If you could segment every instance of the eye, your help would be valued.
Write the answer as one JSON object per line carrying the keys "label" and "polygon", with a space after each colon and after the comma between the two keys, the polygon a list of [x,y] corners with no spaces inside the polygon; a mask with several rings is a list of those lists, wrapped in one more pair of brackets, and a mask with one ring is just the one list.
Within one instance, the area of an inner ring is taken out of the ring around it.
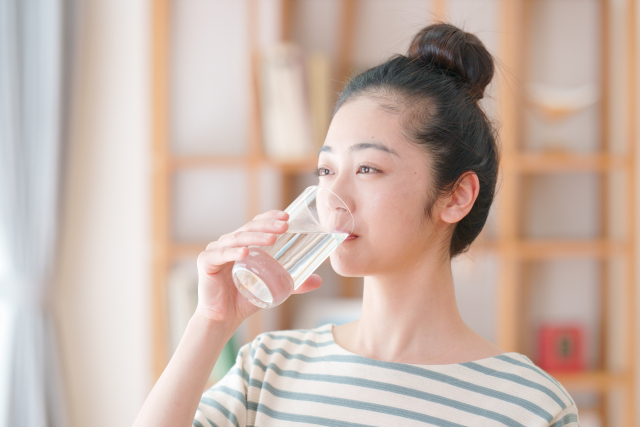
{"label": "eye", "polygon": [[319,176],[317,177],[329,175],[331,172],[329,169],[321,167],[319,167],[314,171],[314,175]]}
{"label": "eye", "polygon": [[380,172],[379,170],[369,166],[364,165],[360,165],[359,167],[358,165],[358,173],[367,174],[375,173]]}

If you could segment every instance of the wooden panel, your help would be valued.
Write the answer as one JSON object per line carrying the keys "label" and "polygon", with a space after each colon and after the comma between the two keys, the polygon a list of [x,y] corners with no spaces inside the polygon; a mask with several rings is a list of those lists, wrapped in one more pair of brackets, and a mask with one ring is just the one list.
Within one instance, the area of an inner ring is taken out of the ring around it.
{"label": "wooden panel", "polygon": [[158,378],[164,370],[168,361],[168,339],[166,281],[169,270],[169,247],[170,205],[169,154],[169,131],[168,127],[169,109],[169,39],[170,7],[169,0],[159,0],[152,3],[151,14],[152,72],[151,79],[152,89],[151,115],[152,125],[151,132],[153,156],[152,170],[153,178],[153,190],[152,201],[153,207],[152,230],[153,251],[152,294],[153,362],[152,366],[154,379]]}
{"label": "wooden panel", "polygon": [[[333,94],[341,91],[344,84],[350,75],[351,59],[353,56],[353,52],[355,36],[355,28],[356,0],[341,0],[342,2],[339,31],[339,35],[337,39],[339,43],[337,55],[337,71],[338,75],[333,79],[334,85]],[[332,104],[337,100],[333,99]]]}
{"label": "wooden panel", "polygon": [[446,22],[447,18],[447,4],[446,0],[432,0],[432,8],[431,13],[434,21],[439,22]]}
{"label": "wooden panel", "polygon": [[292,37],[293,20],[295,15],[295,11],[297,2],[296,0],[281,0],[282,9],[281,18],[281,32],[280,37],[281,41],[290,41]]}
{"label": "wooden panel", "polygon": [[[249,121],[249,140],[247,157],[251,160],[246,165],[246,169],[249,176],[248,185],[248,206],[247,221],[253,219],[259,212],[259,160],[264,157],[263,148],[260,103],[259,63],[260,59],[258,36],[258,30],[259,20],[257,15],[258,7],[257,0],[248,0],[248,18],[249,39],[248,51],[250,55],[251,96]],[[248,340],[252,340],[263,331],[262,311],[259,311],[245,321],[248,323]]]}
{"label": "wooden panel", "polygon": [[632,167],[628,168],[627,180],[629,187],[628,192],[630,196],[627,220],[628,225],[627,234],[632,237],[632,243],[629,249],[626,263],[625,304],[626,326],[626,343],[625,364],[629,372],[626,379],[626,408],[624,416],[625,425],[631,426],[636,421],[636,410],[637,394],[636,381],[637,377],[636,348],[637,344],[636,335],[637,318],[636,313],[637,259],[637,212],[636,207],[638,190],[637,183],[636,147],[639,141],[638,126],[638,71],[638,32],[637,28],[638,10],[637,0],[627,0],[626,4],[627,30],[627,66],[626,81],[627,104],[626,108],[627,116],[627,154],[633,162]]}
{"label": "wooden panel", "polygon": [[[610,151],[609,137],[610,127],[609,112],[610,86],[609,81],[610,77],[609,68],[611,64],[609,57],[610,33],[608,1],[604,0],[599,3],[601,7],[600,20],[601,43],[600,62],[600,100],[599,104],[600,126],[600,149],[605,156]],[[600,313],[600,322],[598,330],[599,341],[598,346],[598,358],[595,362],[596,369],[607,370],[609,361],[608,349],[610,322],[609,304],[611,289],[610,279],[611,271],[611,262],[604,258],[600,264],[600,299],[599,303]],[[608,173],[603,173],[601,177],[602,181],[600,186],[601,216],[600,220],[601,238],[608,238],[610,234],[610,197],[609,192],[610,178]],[[600,393],[598,401],[598,413],[601,420],[608,420],[609,402],[605,393]],[[624,162],[620,167],[628,166]],[[612,169],[606,168],[602,172]]]}
{"label": "wooden panel", "polygon": [[594,391],[607,391],[615,387],[620,387],[624,385],[626,381],[627,374],[623,373],[613,373],[605,371],[589,371],[577,373],[560,373],[548,372],[552,376],[571,392],[571,389]]}
{"label": "wooden panel", "polygon": [[[498,237],[501,248],[509,248],[515,245],[518,232],[518,180],[516,175],[517,167],[516,155],[521,134],[521,116],[519,112],[522,98],[518,76],[522,75],[522,60],[523,38],[522,29],[524,20],[522,0],[500,0],[500,30],[499,60],[502,66],[498,70],[497,80],[500,85],[498,89],[498,120],[501,124],[502,165],[498,211]],[[519,288],[520,270],[519,261],[510,250],[500,250],[498,285],[497,334],[497,345],[507,351],[517,351],[518,332],[520,328],[518,308],[519,302]]]}

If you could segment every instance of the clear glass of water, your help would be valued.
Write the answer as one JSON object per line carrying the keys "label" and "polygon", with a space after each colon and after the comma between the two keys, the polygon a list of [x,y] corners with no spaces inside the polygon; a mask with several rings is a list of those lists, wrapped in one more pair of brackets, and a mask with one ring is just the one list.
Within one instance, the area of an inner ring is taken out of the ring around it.
{"label": "clear glass of water", "polygon": [[232,272],[234,282],[240,293],[256,306],[266,308],[277,306],[289,297],[342,242],[352,233],[354,225],[353,217],[347,205],[334,193],[327,189],[316,186],[309,186],[285,210],[289,215],[287,232],[280,235],[272,246],[249,246],[249,253],[246,258],[235,262]]}

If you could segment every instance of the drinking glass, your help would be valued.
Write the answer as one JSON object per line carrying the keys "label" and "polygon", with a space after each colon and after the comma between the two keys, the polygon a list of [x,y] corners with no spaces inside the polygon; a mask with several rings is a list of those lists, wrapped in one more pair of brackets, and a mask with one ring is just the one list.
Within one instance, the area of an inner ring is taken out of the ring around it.
{"label": "drinking glass", "polygon": [[233,280],[240,293],[256,306],[266,308],[277,306],[289,297],[342,242],[352,233],[354,225],[353,217],[347,205],[334,193],[327,189],[316,186],[309,186],[285,210],[289,215],[287,232],[279,235],[275,243],[270,246],[249,246],[249,253],[246,258],[236,261],[232,270]]}

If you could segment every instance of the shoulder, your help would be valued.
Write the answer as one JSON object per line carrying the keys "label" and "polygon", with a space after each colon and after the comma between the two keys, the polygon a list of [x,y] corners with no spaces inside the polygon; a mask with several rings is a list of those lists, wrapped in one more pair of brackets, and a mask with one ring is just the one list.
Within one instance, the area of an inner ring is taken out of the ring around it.
{"label": "shoulder", "polygon": [[536,365],[526,356],[522,354],[513,352],[503,354],[484,360],[483,363],[471,362],[461,364],[467,368],[473,370],[475,374],[481,375],[491,384],[491,388],[510,395],[516,396],[548,413],[555,421],[557,417],[577,412],[575,408],[575,403],[565,388],[556,379]]}
{"label": "shoulder", "polygon": [[245,357],[256,358],[271,358],[275,356],[286,359],[303,359],[315,356],[317,353],[317,348],[332,342],[332,324],[327,324],[316,328],[310,329],[284,330],[261,333],[251,342],[242,347],[240,351],[248,354],[241,354]]}

